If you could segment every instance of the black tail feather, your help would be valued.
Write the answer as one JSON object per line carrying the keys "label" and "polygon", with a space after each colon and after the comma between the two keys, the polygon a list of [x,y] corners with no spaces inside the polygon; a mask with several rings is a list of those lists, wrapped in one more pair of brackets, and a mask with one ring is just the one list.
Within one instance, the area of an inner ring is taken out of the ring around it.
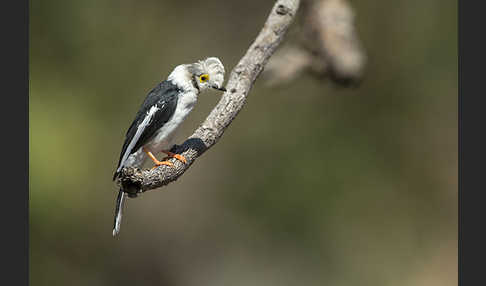
{"label": "black tail feather", "polygon": [[113,233],[112,231],[113,236],[115,236],[119,233],[120,229],[121,222],[122,216],[122,212],[125,199],[125,194],[122,189],[120,189],[117,197],[115,211],[114,222]]}

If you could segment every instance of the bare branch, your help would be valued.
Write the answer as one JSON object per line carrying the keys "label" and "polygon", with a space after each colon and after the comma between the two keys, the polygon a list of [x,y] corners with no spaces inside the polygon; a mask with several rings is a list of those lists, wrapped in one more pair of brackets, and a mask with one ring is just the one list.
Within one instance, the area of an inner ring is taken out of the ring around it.
{"label": "bare branch", "polygon": [[324,74],[327,69],[326,63],[299,46],[288,44],[278,49],[275,54],[268,63],[263,74],[267,85],[272,86],[278,85],[282,83],[286,83],[298,77],[302,73],[310,69],[319,74]]}
{"label": "bare branch", "polygon": [[309,9],[308,13],[309,27],[313,29],[317,36],[316,38],[319,42],[320,51],[328,62],[331,69],[331,74],[339,79],[343,80],[361,78],[365,60],[365,56],[360,44],[356,31],[354,23],[354,13],[350,4],[345,0],[326,0],[324,1],[318,1]]}
{"label": "bare branch", "polygon": [[300,0],[277,0],[262,29],[253,43],[231,73],[226,87],[227,91],[206,119],[182,145],[174,147],[173,151],[182,154],[187,160],[187,165],[174,159],[170,160],[175,166],[161,166],[152,170],[143,170],[132,168],[124,168],[119,179],[124,191],[133,197],[138,193],[164,186],[178,179],[194,162],[200,156],[220,139],[225,130],[243,107],[250,90],[259,75],[279,44],[280,44],[293,20],[300,4]]}
{"label": "bare branch", "polygon": [[[265,72],[269,84],[284,82],[294,79],[303,72],[309,72],[318,77],[328,76],[337,83],[345,85],[357,83],[361,80],[366,62],[366,56],[358,37],[355,26],[355,17],[353,9],[347,0],[305,0],[302,4],[302,12],[300,18],[298,36],[294,43],[288,43],[292,48],[283,47],[271,60]],[[297,62],[293,65],[284,64],[290,58]]]}

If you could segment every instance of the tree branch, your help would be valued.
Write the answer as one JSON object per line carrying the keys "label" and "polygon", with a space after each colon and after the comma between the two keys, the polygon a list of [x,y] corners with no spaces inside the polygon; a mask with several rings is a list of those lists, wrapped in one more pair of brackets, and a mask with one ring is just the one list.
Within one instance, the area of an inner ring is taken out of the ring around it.
{"label": "tree branch", "polygon": [[283,39],[296,14],[300,0],[277,0],[262,29],[257,37],[231,73],[226,87],[227,91],[206,119],[182,145],[173,147],[173,151],[183,155],[187,160],[187,164],[171,159],[174,166],[161,166],[152,170],[142,170],[135,168],[123,168],[119,181],[124,191],[134,198],[139,193],[166,185],[178,179],[194,162],[200,156],[220,139],[225,130],[243,107],[250,90],[255,81],[262,71],[267,62]]}
{"label": "tree branch", "polygon": [[[297,35],[294,39],[290,38],[291,43],[284,45],[271,59],[264,73],[269,85],[274,85],[288,82],[305,72],[309,72],[314,76],[321,78],[328,77],[334,82],[344,86],[355,85],[361,81],[366,64],[366,55],[358,36],[355,25],[355,14],[348,0],[302,0],[301,10]],[[287,63],[291,60],[292,64]]]}

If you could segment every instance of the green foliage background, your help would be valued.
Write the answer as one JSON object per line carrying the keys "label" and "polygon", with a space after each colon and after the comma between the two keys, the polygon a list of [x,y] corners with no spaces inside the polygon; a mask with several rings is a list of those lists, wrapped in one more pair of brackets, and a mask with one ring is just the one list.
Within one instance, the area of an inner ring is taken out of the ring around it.
{"label": "green foliage background", "polygon": [[[274,88],[266,87],[262,79],[257,81],[244,108],[216,146],[203,155],[181,179],[167,187],[128,201],[120,236],[113,239],[111,232],[116,188],[111,180],[125,132],[145,95],[177,65],[210,56],[220,56],[229,73],[261,28],[274,1],[182,1],[88,0],[82,1],[32,0],[30,7],[30,285],[446,285],[457,285],[457,27],[456,0],[353,1],[360,36],[369,58],[365,81],[356,89],[347,89],[306,76]],[[205,117],[221,96],[215,92],[200,96],[198,105],[185,123],[178,137],[181,142]]]}

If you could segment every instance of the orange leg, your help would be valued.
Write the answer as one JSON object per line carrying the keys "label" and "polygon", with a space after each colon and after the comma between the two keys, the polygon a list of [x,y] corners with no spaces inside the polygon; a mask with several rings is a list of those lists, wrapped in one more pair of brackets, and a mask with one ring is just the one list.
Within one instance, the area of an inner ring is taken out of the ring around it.
{"label": "orange leg", "polygon": [[152,169],[153,169],[161,165],[165,165],[172,166],[174,165],[170,162],[165,160],[163,161],[158,161],[156,157],[149,151],[144,148],[143,147],[143,151],[151,158],[155,165]]}
{"label": "orange leg", "polygon": [[165,160],[170,158],[174,158],[186,164],[187,162],[186,158],[183,156],[179,154],[173,153],[169,151],[165,150],[160,151],[168,155],[169,156],[163,159]]}

